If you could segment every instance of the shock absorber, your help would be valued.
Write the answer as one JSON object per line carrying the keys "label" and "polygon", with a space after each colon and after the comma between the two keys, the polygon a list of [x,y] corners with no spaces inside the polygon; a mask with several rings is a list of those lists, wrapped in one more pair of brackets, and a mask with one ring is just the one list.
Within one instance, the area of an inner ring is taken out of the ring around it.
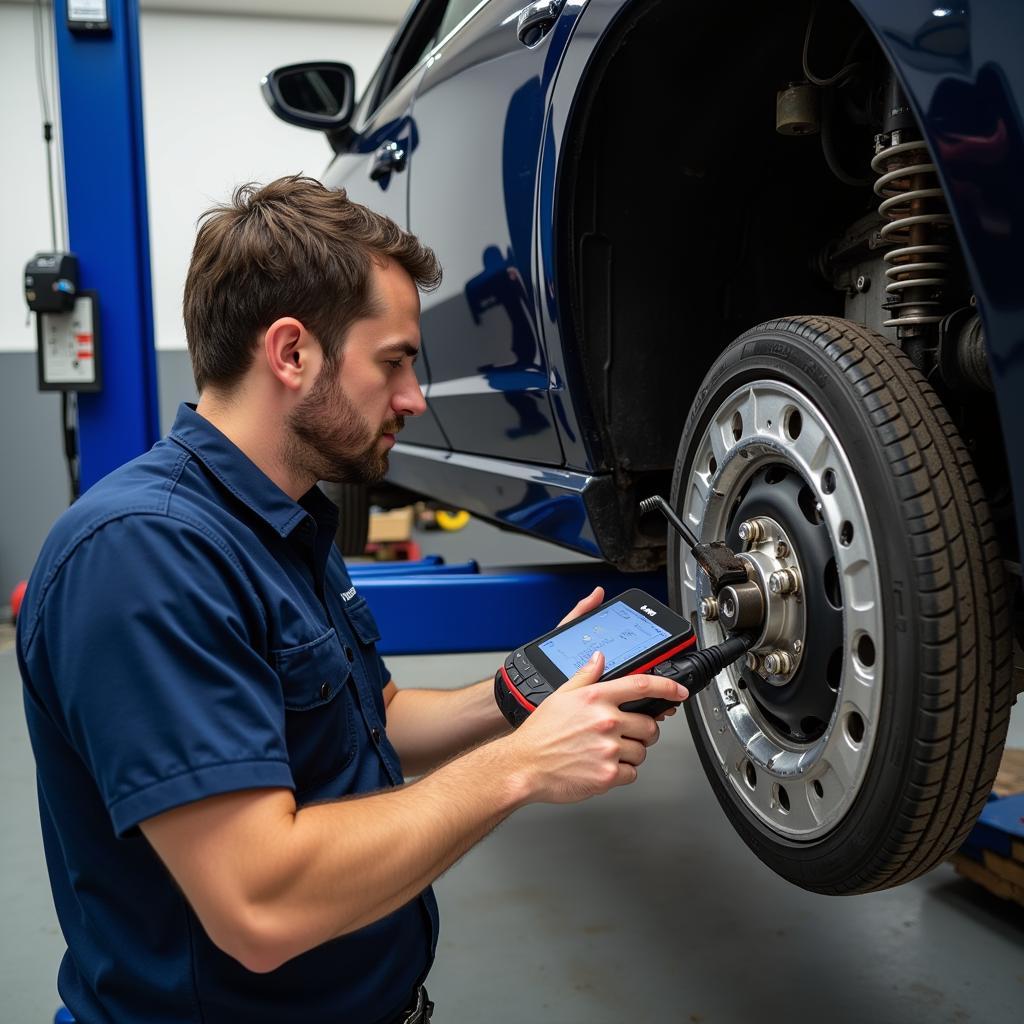
{"label": "shock absorber", "polygon": [[883,242],[895,246],[883,255],[888,266],[885,308],[891,315],[884,325],[897,328],[898,341],[922,370],[934,355],[939,324],[943,316],[942,299],[949,272],[952,247],[946,240],[953,223],[936,170],[899,83],[892,74],[886,92],[886,111],[881,133],[875,137],[875,155],[870,165],[878,176],[873,189],[882,200],[878,211],[888,222],[880,229]]}

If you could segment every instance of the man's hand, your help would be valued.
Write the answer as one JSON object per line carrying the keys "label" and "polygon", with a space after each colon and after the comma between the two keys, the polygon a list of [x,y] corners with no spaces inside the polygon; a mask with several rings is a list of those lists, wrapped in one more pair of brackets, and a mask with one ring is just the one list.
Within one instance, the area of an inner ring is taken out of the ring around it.
{"label": "man's hand", "polygon": [[[603,587],[598,586],[586,597],[580,600],[568,614],[559,622],[558,627],[563,626],[583,615],[598,608],[605,599],[605,592]],[[677,709],[673,707],[667,709],[656,716],[656,721],[660,722],[675,715]]]}
{"label": "man's hand", "polygon": [[576,802],[637,780],[637,768],[644,762],[647,748],[656,742],[661,732],[655,720],[646,714],[622,711],[619,705],[641,698],[685,699],[688,695],[686,688],[662,676],[634,675],[598,683],[604,668],[604,657],[599,651],[587,664],[540,705],[514,734],[495,742],[529,781],[530,801],[557,803]]}

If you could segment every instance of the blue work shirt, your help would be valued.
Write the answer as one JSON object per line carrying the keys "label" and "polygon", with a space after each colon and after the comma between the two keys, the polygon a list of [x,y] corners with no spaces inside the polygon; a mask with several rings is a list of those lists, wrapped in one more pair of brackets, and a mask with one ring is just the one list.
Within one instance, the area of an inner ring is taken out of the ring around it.
{"label": "blue work shirt", "polygon": [[57,914],[68,945],[57,980],[60,994],[79,1024],[132,1021],[249,1024],[375,1024],[395,1017],[434,958],[438,915],[431,890],[365,929],[319,946],[267,974],[253,974],[215,946],[137,825],[172,808],[223,793],[257,787],[292,788],[298,805],[387,789],[403,782],[398,758],[386,735],[383,694],[390,675],[376,650],[377,625],[333,544],[338,512],[316,487],[294,502],[193,407],[182,405],[169,437],[98,483],[63,515],[48,536],[29,583],[18,623],[18,650],[29,730],[36,761],[43,838]]}

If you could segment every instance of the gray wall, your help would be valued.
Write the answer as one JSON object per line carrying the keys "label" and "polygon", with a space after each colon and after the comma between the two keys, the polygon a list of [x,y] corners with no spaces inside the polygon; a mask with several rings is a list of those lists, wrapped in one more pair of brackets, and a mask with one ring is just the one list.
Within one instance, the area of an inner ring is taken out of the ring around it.
{"label": "gray wall", "polygon": [[[0,352],[0,434],[4,443],[0,444],[0,606],[5,605],[15,584],[28,576],[48,529],[68,505],[69,491],[60,422],[60,395],[37,392],[36,353]],[[187,353],[178,349],[157,352],[158,382],[162,432],[168,431],[180,401],[195,401],[196,395]]]}

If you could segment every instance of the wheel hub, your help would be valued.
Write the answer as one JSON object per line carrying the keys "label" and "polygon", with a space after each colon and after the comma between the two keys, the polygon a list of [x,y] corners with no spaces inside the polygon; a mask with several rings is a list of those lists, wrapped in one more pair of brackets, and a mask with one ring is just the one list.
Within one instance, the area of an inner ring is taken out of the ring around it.
{"label": "wheel hub", "polygon": [[[762,467],[747,486],[733,516],[726,542],[743,546],[742,533],[753,536],[739,556],[746,563],[750,579],[766,597],[762,629],[740,674],[768,725],[786,742],[810,743],[824,732],[835,707],[837,691],[828,685],[827,662],[842,645],[842,602],[837,589],[828,594],[828,582],[836,570],[832,550],[818,504],[803,478],[790,467],[776,462]],[[742,530],[746,524],[756,525],[754,530]]]}

